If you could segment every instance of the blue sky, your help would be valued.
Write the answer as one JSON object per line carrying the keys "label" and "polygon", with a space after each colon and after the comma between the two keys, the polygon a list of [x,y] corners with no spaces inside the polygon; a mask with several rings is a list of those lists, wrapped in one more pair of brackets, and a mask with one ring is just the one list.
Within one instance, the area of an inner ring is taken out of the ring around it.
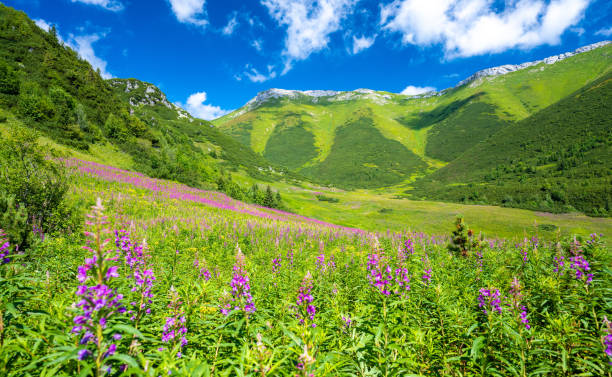
{"label": "blue sky", "polygon": [[395,92],[416,93],[433,88],[440,90],[453,85],[478,70],[503,64],[515,64],[573,50],[587,44],[612,38],[612,2],[607,0],[319,0],[7,0],[4,4],[24,11],[43,28],[55,25],[61,38],[107,77],[136,78],[158,85],[174,101],[199,117],[210,119],[241,106],[260,91],[271,88],[348,90],[366,88]]}

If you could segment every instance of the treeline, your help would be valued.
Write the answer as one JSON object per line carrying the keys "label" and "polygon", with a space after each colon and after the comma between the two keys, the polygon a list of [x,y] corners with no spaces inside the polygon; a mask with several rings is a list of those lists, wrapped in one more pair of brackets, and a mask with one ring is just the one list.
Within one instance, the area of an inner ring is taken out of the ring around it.
{"label": "treeline", "polygon": [[260,189],[259,185],[255,183],[249,188],[244,187],[232,180],[231,175],[225,176],[221,175],[217,181],[217,186],[219,190],[224,192],[234,199],[257,204],[265,207],[279,209],[286,209],[283,204],[281,195],[279,191],[274,192],[268,184],[265,190]]}

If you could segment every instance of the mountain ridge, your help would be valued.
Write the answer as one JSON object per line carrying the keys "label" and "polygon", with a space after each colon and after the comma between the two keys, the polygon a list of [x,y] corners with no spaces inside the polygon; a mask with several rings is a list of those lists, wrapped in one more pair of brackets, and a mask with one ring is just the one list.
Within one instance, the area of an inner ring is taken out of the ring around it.
{"label": "mountain ridge", "polygon": [[[246,107],[251,110],[261,105],[271,99],[283,98],[296,99],[303,97],[311,97],[313,103],[319,102],[319,98],[328,97],[329,101],[341,101],[355,99],[379,99],[382,103],[385,100],[391,100],[395,96],[407,98],[425,98],[433,96],[439,96],[451,90],[471,83],[482,78],[503,75],[521,70],[543,63],[550,65],[566,59],[570,57],[602,47],[612,43],[609,39],[580,47],[572,51],[546,57],[542,59],[518,64],[507,64],[483,69],[476,72],[465,79],[460,81],[454,86],[437,91],[433,90],[420,94],[413,95],[363,88],[345,91],[324,89],[300,90],[276,88],[271,88],[260,92],[243,106],[225,116],[237,116],[243,113],[242,109]],[[329,98],[339,96],[338,98]]]}

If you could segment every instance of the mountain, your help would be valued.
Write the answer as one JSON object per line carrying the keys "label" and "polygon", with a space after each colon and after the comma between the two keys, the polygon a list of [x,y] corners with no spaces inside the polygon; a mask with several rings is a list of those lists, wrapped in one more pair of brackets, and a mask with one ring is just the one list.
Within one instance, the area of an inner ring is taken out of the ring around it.
{"label": "mountain", "polygon": [[284,179],[296,179],[297,175],[266,160],[235,140],[223,134],[207,121],[194,118],[182,109],[168,101],[164,93],[154,85],[134,79],[114,79],[106,80],[73,50],[61,42],[53,28],[48,32],[38,27],[26,14],[0,4],[0,130],[22,127],[32,128],[68,153],[105,162],[112,162],[124,168],[133,169],[154,177],[175,180],[197,187],[216,187],[216,183],[225,171],[243,171],[260,180],[269,182]]}
{"label": "mountain", "polygon": [[413,190],[407,191],[412,196],[431,199],[470,202],[482,202],[548,211],[565,212],[575,209],[594,215],[609,215],[612,207],[612,71],[560,101],[511,126],[501,130],[488,139],[479,143],[439,170],[415,182]]}
{"label": "mountain", "polygon": [[480,71],[453,88],[416,96],[410,96],[366,89],[351,91],[312,90],[306,91],[271,89],[260,93],[241,108],[212,122],[219,128],[270,161],[283,165],[319,182],[346,188],[375,188],[401,184],[406,185],[443,167],[480,142],[523,119],[553,104],[612,70],[611,47],[606,41],[573,52],[515,66],[509,65]]}

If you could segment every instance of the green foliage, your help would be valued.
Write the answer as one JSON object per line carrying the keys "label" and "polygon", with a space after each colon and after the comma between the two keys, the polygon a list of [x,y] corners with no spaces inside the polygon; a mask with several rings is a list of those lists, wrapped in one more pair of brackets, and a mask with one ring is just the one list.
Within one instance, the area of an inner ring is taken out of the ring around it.
{"label": "green foliage", "polygon": [[19,94],[19,78],[17,73],[5,62],[0,59],[0,93],[12,95],[15,95]]}
{"label": "green foliage", "polygon": [[381,187],[398,183],[407,178],[413,172],[423,170],[427,165],[416,155],[407,149],[399,142],[385,138],[374,126],[373,120],[366,116],[361,116],[355,120],[348,123],[337,129],[332,149],[328,157],[320,164],[310,168],[305,168],[302,172],[307,175],[341,187]]}
{"label": "green foliage", "polygon": [[[31,230],[36,229],[43,233],[54,231],[57,224],[52,221],[55,213],[62,205],[64,198],[69,187],[65,169],[61,164],[53,161],[53,151],[46,151],[50,155],[46,155],[41,147],[37,142],[37,135],[29,130],[17,129],[9,136],[0,140],[0,190],[5,198],[5,204],[9,203],[16,208],[7,208],[6,211],[17,214],[23,213],[16,209],[19,208],[27,212],[27,224]],[[15,215],[8,214],[7,220],[18,219]],[[17,236],[23,242],[27,241],[21,232]],[[56,217],[56,221],[62,222],[66,219]],[[21,224],[20,220],[14,220]]]}
{"label": "green foliage", "polygon": [[341,201],[337,198],[327,196],[320,194],[318,195],[316,195],[317,200],[322,201],[333,203],[337,203]]}
{"label": "green foliage", "polygon": [[303,124],[299,124],[294,126],[277,125],[273,133],[266,144],[266,148],[263,156],[270,161],[286,167],[290,169],[298,169],[318,155],[314,144],[315,140],[313,134],[306,130]]}
{"label": "green foliage", "polygon": [[485,93],[480,92],[463,99],[454,101],[448,104],[441,105],[430,111],[423,112],[416,117],[412,116],[404,116],[395,120],[406,126],[416,130],[428,127],[445,120],[462,108],[469,104],[472,100],[476,100]]}
{"label": "green foliage", "polygon": [[[416,232],[366,234],[291,220],[272,220],[168,197],[128,185],[76,176],[72,199],[103,197],[110,235],[108,263],[118,266],[117,276],[108,283],[132,312],[111,314],[102,333],[103,342],[116,344],[116,352],[102,363],[89,357],[79,361],[78,352],[94,345],[81,344],[82,335],[73,333],[74,319],[80,313],[77,272],[91,254],[82,248],[87,244],[81,233],[47,238],[27,252],[34,257],[0,265],[0,315],[4,323],[0,353],[0,374],[8,376],[95,375],[101,363],[114,375],[146,376],[171,375],[208,376],[291,376],[309,374],[335,376],[486,376],[579,375],[606,376],[610,368],[602,338],[609,331],[603,319],[610,311],[609,293],[612,279],[609,269],[612,256],[600,237],[568,237],[549,243],[536,239],[522,241],[489,239],[477,253],[459,259],[447,251],[447,240]],[[151,301],[145,305],[151,311],[137,320],[131,319],[135,312],[133,271],[125,261],[127,253],[117,250],[113,230],[128,226],[132,243],[147,241],[145,267],[155,273]],[[224,315],[218,310],[231,291],[237,270],[247,277],[256,311],[248,314],[236,309]],[[188,343],[181,349],[176,341],[162,342],[163,327],[173,315],[171,290],[178,295]],[[373,282],[373,270],[388,268],[392,269],[390,281],[396,282],[394,266],[410,275],[410,290],[393,285],[385,296]],[[298,300],[308,270],[313,285],[308,293],[316,310],[314,317],[300,324]],[[594,280],[578,279],[568,259],[580,254],[587,260]],[[480,290],[500,290],[500,312],[479,304]],[[238,246],[244,256],[242,269],[234,268]],[[558,257],[565,257],[566,264],[556,271]],[[522,320],[523,305],[529,329]]]}
{"label": "green foliage", "polygon": [[494,204],[553,212],[582,211],[590,215],[609,216],[612,205],[612,164],[612,121],[608,115],[612,110],[612,76],[608,74],[561,101],[517,123],[502,129],[486,141],[481,142],[438,171],[416,182],[411,194],[432,199]]}
{"label": "green foliage", "polygon": [[470,251],[477,247],[478,247],[478,241],[473,239],[473,232],[464,221],[463,216],[457,216],[455,223],[455,230],[453,230],[448,248],[452,252],[456,255],[460,255],[464,257],[468,256]]}
{"label": "green foliage", "polygon": [[75,115],[76,102],[74,98],[62,88],[58,86],[54,86],[49,89],[49,95],[50,99],[54,106],[54,111],[56,115],[56,120],[60,125],[65,127],[71,124],[75,123]]}
{"label": "green foliage", "polygon": [[473,101],[466,104],[459,110],[438,123],[428,130],[427,143],[425,151],[427,156],[435,158],[444,161],[452,161],[466,151],[480,142],[485,140],[508,125],[509,123],[502,120],[495,114],[495,107],[487,103]]}
{"label": "green foliage", "polygon": [[0,227],[6,234],[11,243],[15,245],[30,245],[33,237],[32,226],[28,220],[28,215],[27,208],[23,205],[21,205],[15,201],[15,197],[0,191]]}

